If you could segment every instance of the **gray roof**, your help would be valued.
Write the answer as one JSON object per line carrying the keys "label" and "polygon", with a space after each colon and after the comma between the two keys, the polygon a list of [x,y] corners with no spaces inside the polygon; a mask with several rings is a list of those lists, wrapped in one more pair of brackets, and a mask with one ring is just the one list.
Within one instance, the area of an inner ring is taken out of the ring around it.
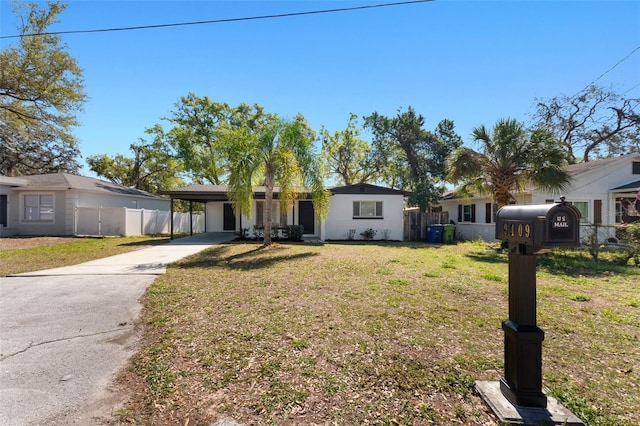
{"label": "gray roof", "polygon": [[624,159],[636,157],[640,158],[640,153],[633,153],[631,154],[623,155],[623,156],[601,159],[594,160],[586,162],[565,166],[565,170],[572,176],[593,170],[599,169],[599,168],[611,166],[611,164],[615,163]]}
{"label": "gray roof", "polygon": [[411,193],[396,189],[363,183],[358,183],[360,184],[356,184],[331,188],[330,190],[332,194],[373,194],[380,195],[384,194],[399,195],[408,195]]}
{"label": "gray roof", "polygon": [[20,190],[79,190],[95,192],[107,194],[153,198],[165,198],[151,193],[133,188],[127,187],[103,180],[60,172],[56,173],[25,176],[19,178],[20,181],[26,182],[26,185],[21,185]]}

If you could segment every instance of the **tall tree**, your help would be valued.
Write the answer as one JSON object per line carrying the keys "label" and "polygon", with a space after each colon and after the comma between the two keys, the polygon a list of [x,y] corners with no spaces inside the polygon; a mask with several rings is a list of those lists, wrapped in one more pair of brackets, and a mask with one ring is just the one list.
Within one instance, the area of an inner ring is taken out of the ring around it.
{"label": "tall tree", "polygon": [[157,193],[162,190],[173,189],[183,184],[180,174],[182,170],[182,163],[173,158],[170,148],[167,144],[164,132],[160,125],[144,130],[153,139],[149,142],[141,137],[138,142],[130,145],[133,156],[129,157],[119,154],[112,157],[105,154],[91,156],[86,159],[91,170],[99,176],[103,177],[110,181],[124,186],[131,187],[153,193]]}
{"label": "tall tree", "polygon": [[425,119],[410,107],[405,111],[399,110],[397,117],[389,118],[381,115],[376,112],[365,118],[365,127],[371,130],[373,134],[373,147],[376,153],[384,167],[381,171],[381,180],[391,186],[413,192],[409,199],[410,204],[420,206],[421,210],[426,211],[429,206],[438,202],[444,189],[444,165],[447,155],[462,144],[461,138],[455,134],[453,120],[443,120],[438,126],[434,133],[423,128]]}
{"label": "tall tree", "polygon": [[236,107],[232,107],[226,103],[214,102],[208,97],[200,97],[190,93],[175,104],[176,110],[167,119],[174,127],[168,132],[167,137],[169,142],[175,150],[177,157],[184,162],[185,168],[191,175],[193,180],[200,183],[223,184],[228,179],[228,167],[224,135],[233,130],[243,128],[253,132],[262,127],[270,118],[259,105],[250,105],[242,103]]}
{"label": "tall tree", "polygon": [[21,36],[17,45],[8,47],[0,53],[0,174],[12,176],[60,171],[77,172],[80,167],[77,159],[80,155],[76,138],[72,133],[72,128],[78,124],[76,113],[80,111],[86,99],[81,70],[73,57],[65,51],[66,46],[58,35],[44,34],[49,26],[57,22],[57,17],[67,6],[57,2],[49,2],[47,7],[40,8],[36,3],[18,4],[13,8],[21,23],[18,31]]}
{"label": "tall tree", "polygon": [[532,183],[542,190],[555,191],[563,189],[569,182],[569,176],[563,169],[565,162],[562,148],[549,131],[543,128],[528,132],[523,124],[514,119],[507,118],[498,121],[492,131],[482,125],[472,130],[474,141],[481,144],[481,150],[477,151],[462,146],[450,156],[447,162],[447,180],[455,184],[462,183],[458,191],[462,195],[469,195],[475,192],[490,194],[499,207],[509,204],[514,200],[514,193],[523,191],[527,184]]}
{"label": "tall tree", "polygon": [[361,130],[357,125],[357,115],[351,112],[347,127],[343,130],[337,131],[332,134],[324,127],[320,130],[320,138],[322,145],[321,157],[323,164],[327,170],[327,177],[338,176],[338,183],[348,185],[371,182],[376,180],[379,174],[379,167],[375,153],[367,141],[360,137]]}
{"label": "tall tree", "polygon": [[581,160],[587,162],[593,157],[599,158],[616,156],[632,152],[640,151],[640,99],[629,99],[611,91],[592,85],[576,96],[569,96],[563,95],[547,100],[539,100],[534,118],[536,127],[547,126],[565,148],[568,161],[572,164]]}
{"label": "tall tree", "polygon": [[243,213],[250,215],[252,210],[251,205],[255,186],[262,184],[265,188],[264,217],[264,246],[272,245],[271,234],[272,209],[274,186],[279,185],[279,200],[281,208],[288,209],[300,192],[306,188],[310,189],[315,211],[321,217],[327,216],[331,196],[324,186],[313,146],[314,136],[303,117],[299,115],[294,121],[288,121],[275,117],[265,126],[254,132],[245,127],[239,127],[229,132],[225,138],[228,148],[229,170],[229,197],[236,214]]}

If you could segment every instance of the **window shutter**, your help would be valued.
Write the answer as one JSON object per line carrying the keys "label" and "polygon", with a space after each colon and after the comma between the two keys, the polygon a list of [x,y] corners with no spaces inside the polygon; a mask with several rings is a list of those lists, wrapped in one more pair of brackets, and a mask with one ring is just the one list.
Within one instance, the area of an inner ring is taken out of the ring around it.
{"label": "window shutter", "polygon": [[463,218],[463,207],[460,203],[458,206],[458,221],[459,223],[462,222]]}
{"label": "window shutter", "polygon": [[263,201],[256,201],[256,220],[255,224],[259,226],[263,226],[264,225],[263,210],[264,204],[263,206]]}
{"label": "window shutter", "polygon": [[602,222],[602,200],[594,200],[594,224],[601,224]]}
{"label": "window shutter", "polygon": [[476,204],[471,204],[471,222],[474,223],[476,222]]}
{"label": "window shutter", "polygon": [[360,215],[360,204],[358,201],[354,201],[353,204],[353,217],[359,217]]}
{"label": "window shutter", "polygon": [[376,217],[381,217],[383,216],[383,212],[382,207],[383,207],[383,203],[380,201],[381,202],[376,202]]}
{"label": "window shutter", "polygon": [[485,223],[491,223],[492,221],[492,203],[486,203],[485,206]]}

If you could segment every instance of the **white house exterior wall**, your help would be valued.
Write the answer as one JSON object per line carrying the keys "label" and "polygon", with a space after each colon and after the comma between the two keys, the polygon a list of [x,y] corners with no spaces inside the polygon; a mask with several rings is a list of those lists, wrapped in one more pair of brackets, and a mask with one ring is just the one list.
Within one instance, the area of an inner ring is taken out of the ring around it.
{"label": "white house exterior wall", "polygon": [[[363,239],[360,233],[369,228],[377,231],[375,239],[381,239],[385,229],[389,231],[388,240],[403,240],[403,208],[404,196],[400,194],[334,194],[331,199],[331,205],[324,229],[324,239],[331,240],[343,240],[348,238],[350,230],[355,230],[355,239]],[[377,219],[353,219],[353,201],[383,201],[383,219]]]}

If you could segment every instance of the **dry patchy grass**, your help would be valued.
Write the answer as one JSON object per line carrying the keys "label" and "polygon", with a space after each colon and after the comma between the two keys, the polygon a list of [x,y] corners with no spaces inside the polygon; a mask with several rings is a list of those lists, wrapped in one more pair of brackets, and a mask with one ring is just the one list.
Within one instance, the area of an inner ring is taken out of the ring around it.
{"label": "dry patchy grass", "polygon": [[[507,313],[507,258],[476,243],[437,247],[418,244],[281,244],[265,250],[254,244],[232,244],[219,245],[175,264],[152,284],[145,297],[143,347],[122,379],[132,394],[130,404],[120,412],[123,423],[208,425],[223,415],[246,424],[496,424],[474,389],[474,380],[498,380],[502,374],[503,336],[500,326]],[[565,261],[539,262],[539,324],[545,331],[543,370],[545,387],[591,425],[640,424],[639,347],[640,332],[639,275],[633,268],[587,275],[571,266],[574,259],[565,254]]]}
{"label": "dry patchy grass", "polygon": [[0,277],[20,273],[78,264],[88,261],[136,250],[148,246],[167,243],[170,239],[165,236],[136,236],[138,237],[74,238],[46,237],[5,237],[0,240]]}

